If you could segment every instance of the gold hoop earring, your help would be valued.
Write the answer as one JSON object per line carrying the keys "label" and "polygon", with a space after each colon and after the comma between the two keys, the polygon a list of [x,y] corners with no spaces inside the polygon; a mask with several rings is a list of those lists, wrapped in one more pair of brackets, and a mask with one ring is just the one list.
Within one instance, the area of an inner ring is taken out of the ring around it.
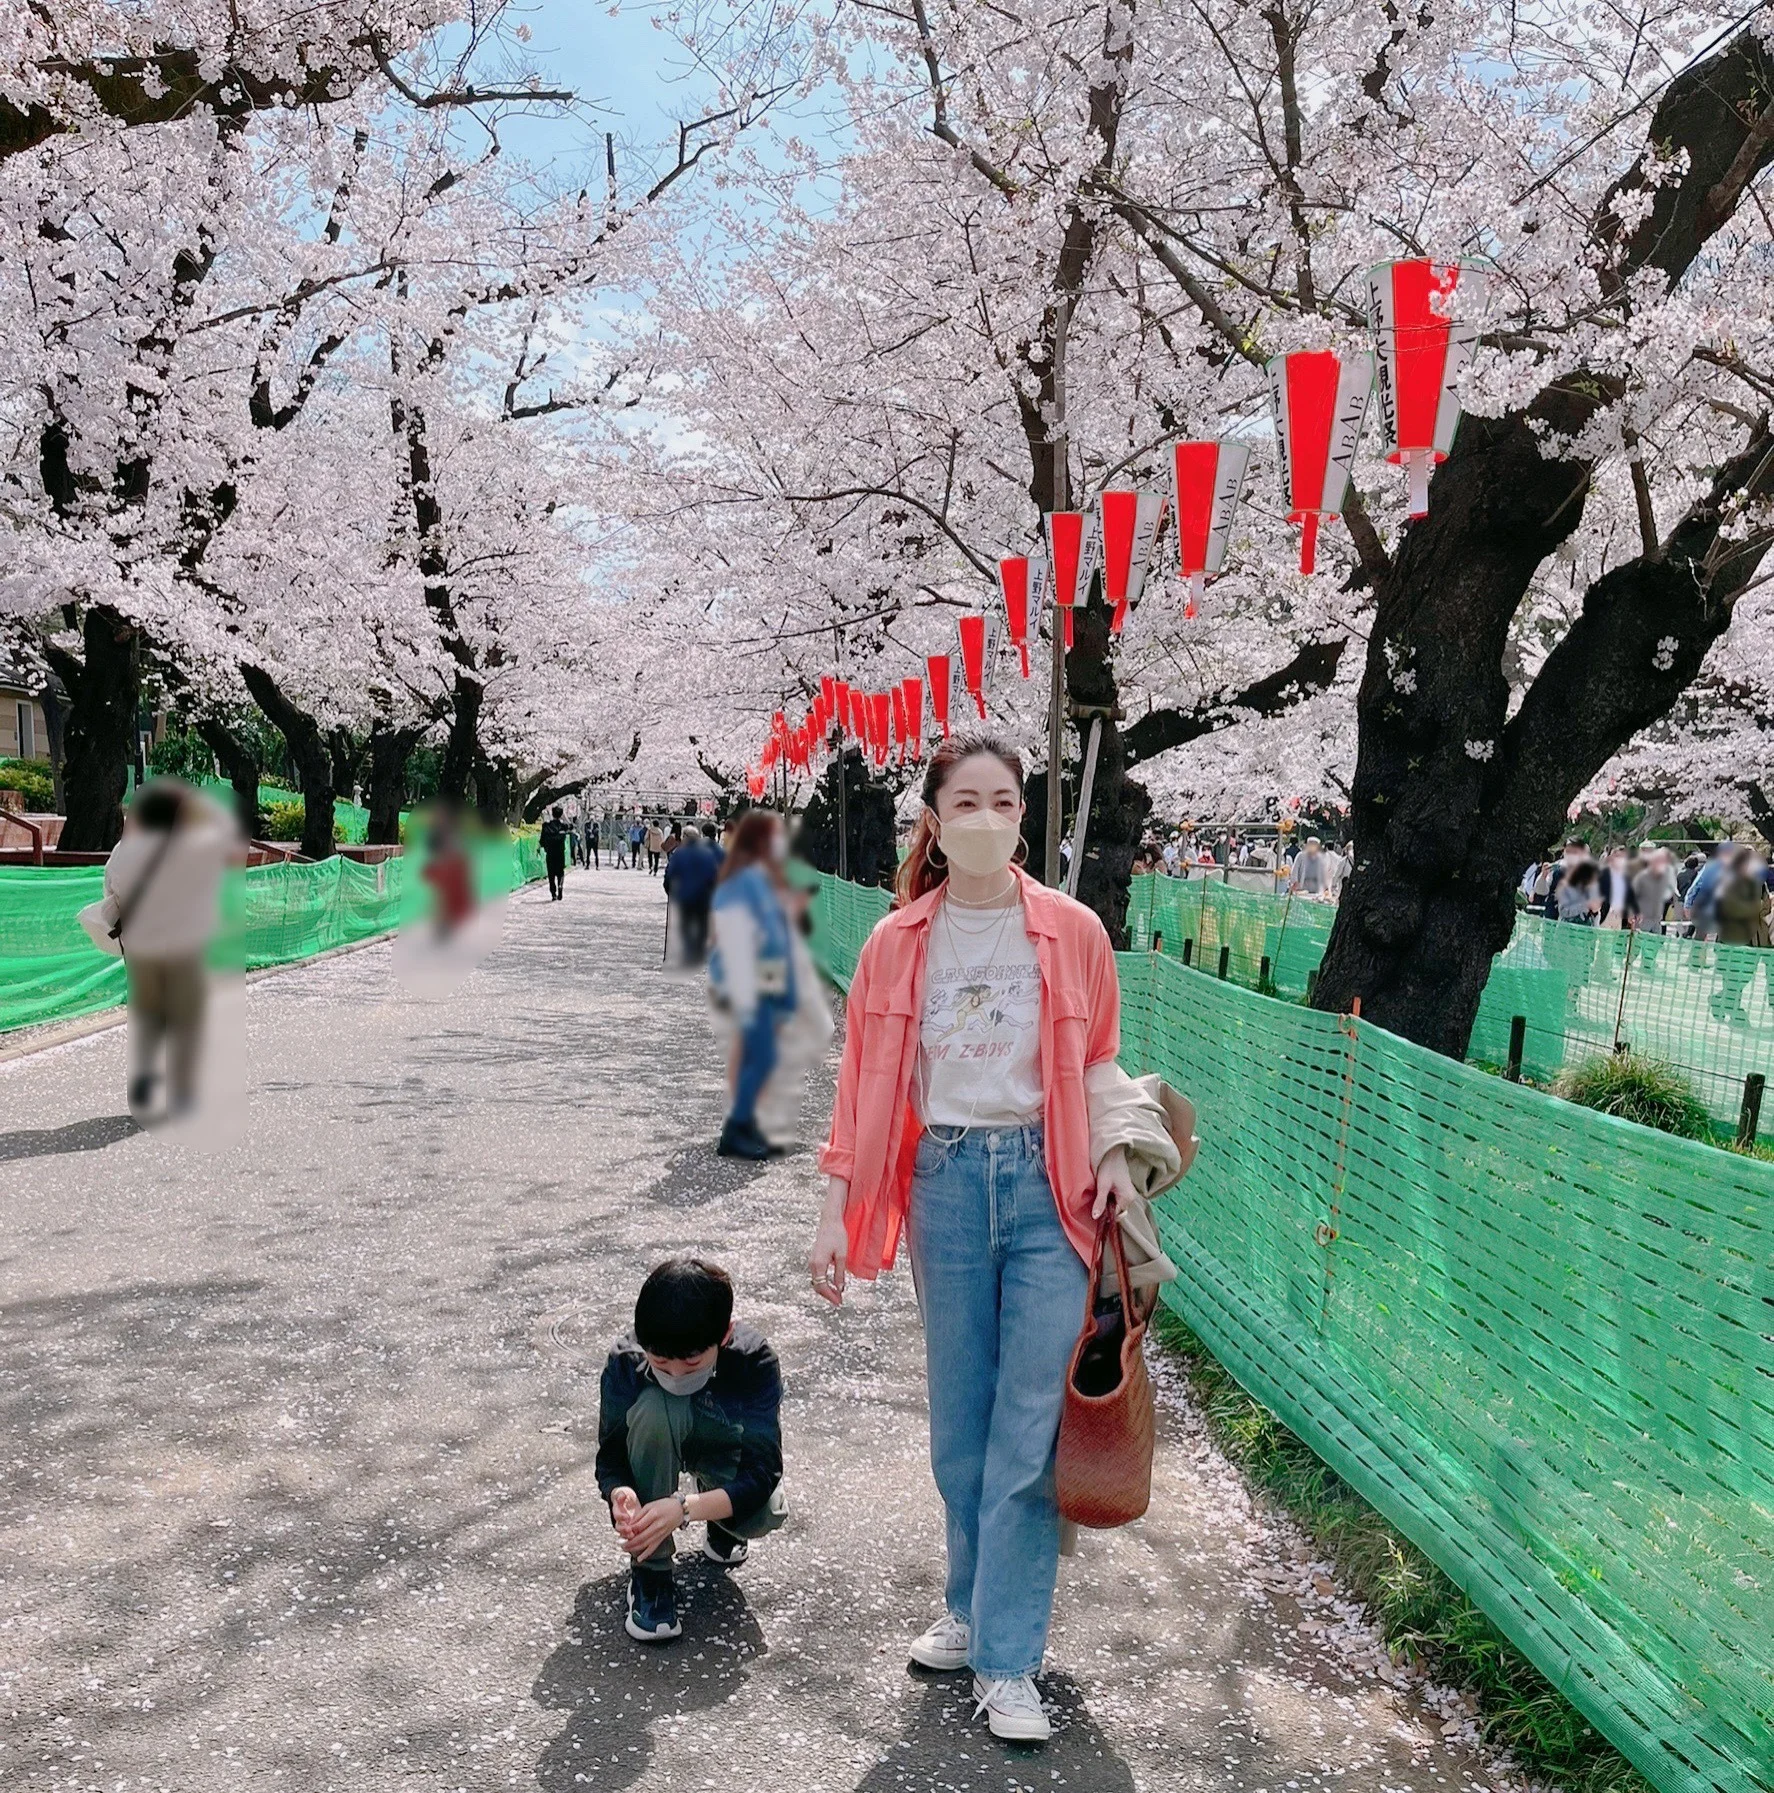
{"label": "gold hoop earring", "polygon": [[937,869],[946,870],[948,862],[943,854],[938,841],[932,839],[926,851],[926,863]]}

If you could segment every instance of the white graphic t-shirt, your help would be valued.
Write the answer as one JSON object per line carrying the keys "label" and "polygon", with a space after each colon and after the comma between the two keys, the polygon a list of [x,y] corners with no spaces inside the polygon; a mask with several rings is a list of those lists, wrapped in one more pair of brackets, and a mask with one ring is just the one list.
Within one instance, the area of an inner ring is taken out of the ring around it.
{"label": "white graphic t-shirt", "polygon": [[925,1125],[1003,1127],[1039,1122],[1043,1111],[1040,1053],[1040,979],[1034,944],[1026,932],[1022,906],[986,911],[964,911],[944,902],[933,917],[928,946],[918,1085],[921,1117]]}

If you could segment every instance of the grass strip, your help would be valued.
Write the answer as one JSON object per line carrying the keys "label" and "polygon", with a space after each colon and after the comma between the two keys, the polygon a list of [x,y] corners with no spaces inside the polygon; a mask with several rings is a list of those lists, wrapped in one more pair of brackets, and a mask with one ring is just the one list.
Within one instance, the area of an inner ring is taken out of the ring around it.
{"label": "grass strip", "polygon": [[1351,1591],[1366,1604],[1395,1660],[1421,1665],[1439,1681],[1477,1696],[1482,1733],[1492,1746],[1508,1752],[1523,1773],[1579,1793],[1652,1793],[1648,1782],[1569,1704],[1440,1568],[1388,1526],[1382,1516],[1234,1379],[1193,1332],[1170,1309],[1160,1306],[1152,1330],[1182,1369],[1215,1441],[1253,1487],[1276,1503],[1315,1540]]}

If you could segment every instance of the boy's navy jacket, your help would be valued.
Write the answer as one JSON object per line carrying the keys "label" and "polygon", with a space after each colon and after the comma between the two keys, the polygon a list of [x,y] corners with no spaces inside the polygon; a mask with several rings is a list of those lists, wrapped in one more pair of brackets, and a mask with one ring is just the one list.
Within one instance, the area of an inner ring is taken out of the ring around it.
{"label": "boy's navy jacket", "polygon": [[[727,1486],[735,1520],[748,1520],[763,1509],[782,1477],[780,1417],[781,1381],[777,1356],[759,1330],[736,1322],[731,1342],[719,1348],[714,1376],[692,1399],[696,1403],[712,1402],[726,1419],[741,1428],[739,1466]],[[624,1335],[614,1346],[601,1377],[596,1477],[606,1503],[617,1488],[634,1484],[627,1449],[627,1415],[642,1389],[653,1384],[643,1353],[632,1335]]]}

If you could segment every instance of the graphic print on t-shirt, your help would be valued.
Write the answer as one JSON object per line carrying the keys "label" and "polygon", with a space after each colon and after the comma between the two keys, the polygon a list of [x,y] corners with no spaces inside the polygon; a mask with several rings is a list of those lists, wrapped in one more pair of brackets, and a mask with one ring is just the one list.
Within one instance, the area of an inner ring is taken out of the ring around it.
{"label": "graphic print on t-shirt", "polygon": [[922,1034],[923,1048],[933,1065],[953,1061],[1010,1060],[1019,1039],[1027,1039],[1039,1027],[1040,975],[1032,955],[995,962],[931,966],[928,976]]}

